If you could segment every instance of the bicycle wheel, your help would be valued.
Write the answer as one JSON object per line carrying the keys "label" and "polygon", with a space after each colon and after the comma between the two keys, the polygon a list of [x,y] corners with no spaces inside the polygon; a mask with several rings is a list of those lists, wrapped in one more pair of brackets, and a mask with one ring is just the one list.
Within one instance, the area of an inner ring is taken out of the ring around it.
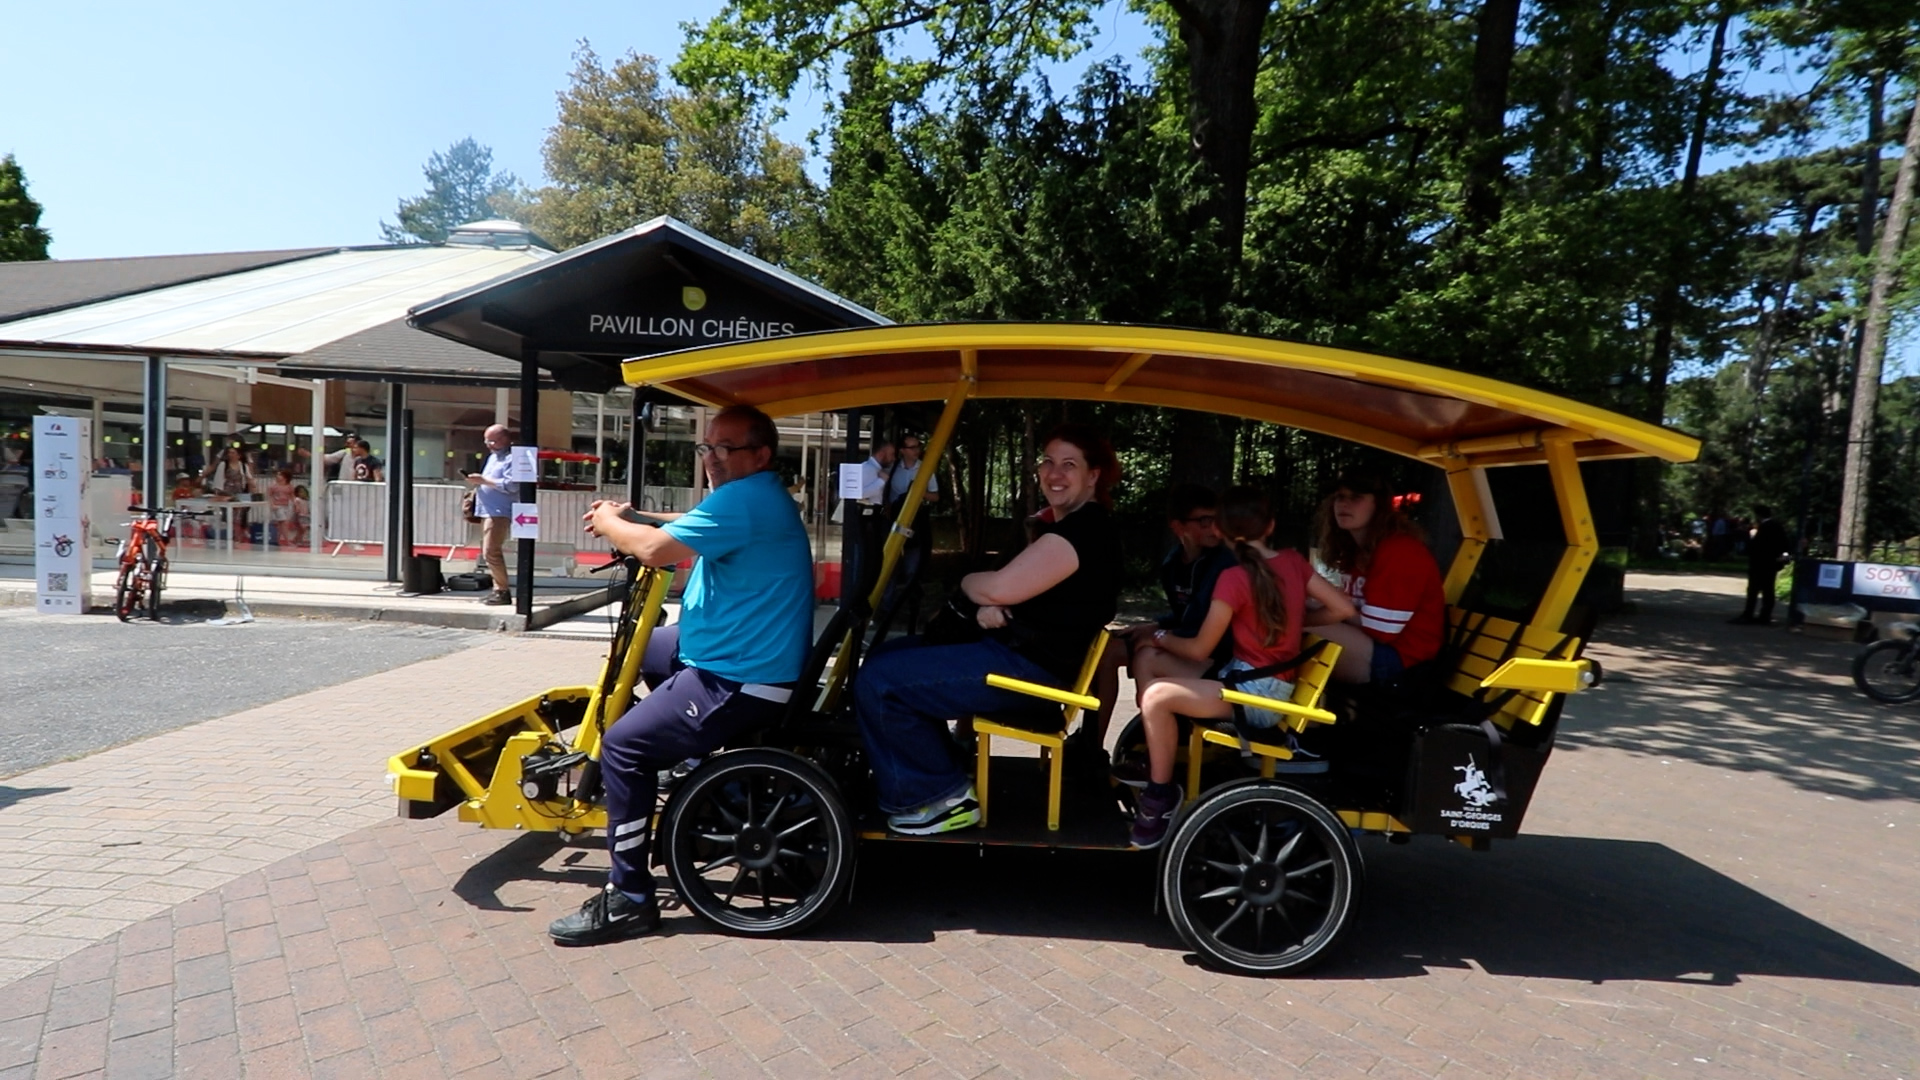
{"label": "bicycle wheel", "polygon": [[127,622],[141,601],[140,581],[134,562],[130,560],[122,560],[116,580],[115,593],[114,612],[120,621]]}
{"label": "bicycle wheel", "polygon": [[1898,704],[1920,697],[1920,645],[1910,641],[1889,639],[1876,642],[1861,652],[1854,661],[1852,672],[1855,683],[1868,697],[1880,702]]}
{"label": "bicycle wheel", "polygon": [[147,574],[145,593],[145,614],[149,620],[158,621],[160,597],[166,564],[158,542],[154,537],[149,536],[143,539],[140,558]]}

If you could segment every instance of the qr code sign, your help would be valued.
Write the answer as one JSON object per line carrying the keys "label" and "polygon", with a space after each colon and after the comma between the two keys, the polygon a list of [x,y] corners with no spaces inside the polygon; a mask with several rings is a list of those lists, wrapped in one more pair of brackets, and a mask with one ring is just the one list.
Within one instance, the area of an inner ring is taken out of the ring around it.
{"label": "qr code sign", "polygon": [[70,591],[70,573],[48,573],[47,588],[49,592],[63,592]]}

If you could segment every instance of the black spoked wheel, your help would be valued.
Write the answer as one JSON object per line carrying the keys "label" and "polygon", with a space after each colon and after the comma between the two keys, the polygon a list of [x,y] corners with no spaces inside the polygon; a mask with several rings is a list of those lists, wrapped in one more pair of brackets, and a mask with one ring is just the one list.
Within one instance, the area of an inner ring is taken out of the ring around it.
{"label": "black spoked wheel", "polygon": [[766,936],[800,932],[828,915],[846,894],[853,871],[853,822],[832,784],[819,769],[802,757],[784,751],[758,748],[719,754],[685,779],[670,800],[662,825],[668,873],[684,903],[703,918],[735,934]]}
{"label": "black spoked wheel", "polygon": [[160,597],[167,564],[160,552],[158,541],[150,536],[143,539],[141,561],[147,571],[147,580],[145,592],[145,615],[150,620],[157,621],[159,616]]}
{"label": "black spoked wheel", "polygon": [[1903,703],[1920,697],[1920,647],[1909,641],[1889,639],[1876,642],[1864,650],[1855,658],[1852,673],[1857,686],[1869,697],[1884,703]]}
{"label": "black spoked wheel", "polygon": [[127,622],[141,603],[141,578],[134,564],[130,562],[123,562],[120,567],[116,581],[115,591],[114,612],[120,621]]}
{"label": "black spoked wheel", "polygon": [[1347,928],[1357,905],[1362,867],[1350,833],[1331,811],[1304,793],[1277,783],[1254,781],[1217,789],[1182,813],[1166,843],[1161,870],[1162,897],[1179,937],[1205,960],[1217,966],[1249,974],[1277,974],[1301,971],[1331,951]]}

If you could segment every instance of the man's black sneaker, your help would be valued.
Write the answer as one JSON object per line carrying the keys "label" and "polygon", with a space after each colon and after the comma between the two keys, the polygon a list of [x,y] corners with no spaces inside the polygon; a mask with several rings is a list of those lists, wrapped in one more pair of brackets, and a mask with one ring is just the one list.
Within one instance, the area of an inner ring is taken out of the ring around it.
{"label": "man's black sneaker", "polygon": [[497,590],[492,592],[481,602],[485,605],[495,606],[513,604],[513,598],[508,591]]}
{"label": "man's black sneaker", "polygon": [[558,945],[592,945],[644,935],[657,929],[662,921],[657,903],[638,903],[609,883],[585,902],[577,912],[554,921],[549,928],[549,934]]}

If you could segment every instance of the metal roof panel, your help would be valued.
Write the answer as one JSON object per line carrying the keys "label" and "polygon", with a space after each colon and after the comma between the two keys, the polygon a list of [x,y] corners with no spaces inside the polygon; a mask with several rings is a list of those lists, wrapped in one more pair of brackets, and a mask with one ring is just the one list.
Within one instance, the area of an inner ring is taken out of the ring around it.
{"label": "metal roof panel", "polygon": [[0,344],[28,347],[37,345],[84,346],[107,350],[191,354],[228,352],[251,355],[293,355],[401,317],[421,299],[480,284],[547,257],[543,250],[423,246],[341,251],[302,260],[159,289],[0,325]]}

